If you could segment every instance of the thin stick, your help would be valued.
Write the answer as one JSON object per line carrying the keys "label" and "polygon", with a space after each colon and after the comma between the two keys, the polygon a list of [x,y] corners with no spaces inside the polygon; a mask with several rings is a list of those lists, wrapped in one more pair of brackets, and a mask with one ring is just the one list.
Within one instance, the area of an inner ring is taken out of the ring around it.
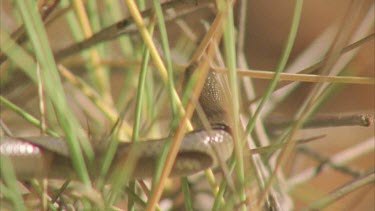
{"label": "thin stick", "polygon": [[[373,33],[345,47],[340,51],[339,50],[337,54],[341,54],[340,55],[350,51],[358,47],[364,43],[373,39],[374,37],[375,39],[375,33]],[[323,66],[326,61],[328,57],[326,56],[322,58],[322,60],[298,72],[303,73],[309,73]],[[334,55],[332,56],[336,56],[338,55]]]}
{"label": "thin stick", "polygon": [[[135,26],[133,17],[128,17],[111,25],[94,34],[90,37],[80,42],[76,43],[61,50],[55,53],[56,60],[60,61],[68,56],[72,55],[81,51],[94,45],[105,41],[112,40],[124,34],[128,34],[138,32],[138,30]],[[184,10],[175,15],[168,16],[165,20],[167,22],[173,21],[177,19],[185,16],[191,13],[208,6],[209,2],[205,0],[197,6],[193,1],[180,1],[176,0],[162,4],[162,10],[164,11],[170,8],[173,8],[180,5],[184,5]],[[152,9],[149,9],[141,12],[141,16],[145,18],[150,16]]]}
{"label": "thin stick", "polygon": [[[373,115],[365,114],[354,114],[352,115],[319,115],[311,118],[311,119],[304,123],[303,128],[317,128],[330,127],[351,126],[360,126],[367,127],[371,125],[374,121]],[[282,117],[273,116],[265,118],[265,124],[267,129],[273,131],[280,130],[285,128],[295,123],[296,122],[288,120]]]}
{"label": "thin stick", "polygon": [[[319,68],[323,65],[327,58],[323,56],[322,60],[314,64],[309,67],[302,70],[297,74],[285,73],[280,73],[280,81],[284,80],[287,81],[292,81],[315,82],[321,82],[342,83],[365,84],[375,84],[375,78],[352,77],[334,76],[327,76],[315,75],[307,74]],[[250,70],[242,69],[238,69],[237,72],[242,75],[246,76],[250,76],[256,78],[267,79],[271,79],[276,74],[270,71]],[[340,51],[339,54],[343,54],[350,51],[375,38],[375,33],[373,33],[347,46]],[[213,69],[220,72],[225,72],[228,70],[224,68],[214,68]]]}
{"label": "thin stick", "polygon": [[[167,156],[163,169],[155,186],[147,204],[146,210],[149,211],[154,210],[156,205],[160,198],[165,184],[166,179],[170,173],[177,154],[177,152],[186,129],[187,124],[195,108],[196,103],[202,89],[204,81],[200,79],[195,86],[190,99],[186,107],[186,112],[177,129],[171,145],[169,150]],[[209,64],[207,59],[203,59],[199,64],[198,69],[200,70],[199,74],[201,79],[205,79],[208,73]],[[211,35],[210,31],[217,31],[218,28],[220,28],[223,18],[223,13],[218,13],[209,31],[205,37]],[[204,38],[200,46],[206,45],[206,42],[209,42],[214,37],[216,41],[221,33],[217,33],[212,35],[211,39]],[[213,51],[213,47],[209,47],[207,50],[207,56],[208,58],[212,57]],[[192,58],[199,58],[199,52],[196,52]],[[205,48],[201,47],[196,48],[201,49],[204,53]],[[195,63],[197,61],[191,60]]]}
{"label": "thin stick", "polygon": [[[361,156],[363,156],[369,153],[374,152],[374,143],[375,139],[373,137],[371,138],[354,146],[349,148],[336,154],[330,158],[330,162],[336,165],[343,165]],[[308,169],[305,170],[297,175],[294,176],[287,181],[288,185],[287,186],[289,190],[290,190],[299,184],[303,183],[313,178],[327,166],[320,167],[318,166],[316,167],[312,167]]]}
{"label": "thin stick", "polygon": [[[57,6],[59,4],[60,0],[55,0],[53,1],[43,2],[43,4],[39,6],[38,10],[43,21],[44,22],[48,22],[48,19],[47,19]],[[23,25],[22,25],[12,33],[11,37],[16,41],[16,43],[20,45],[24,43],[28,38],[28,37],[25,30],[25,26]],[[0,66],[5,60],[6,62],[7,56],[2,52],[0,52]]]}
{"label": "thin stick", "polygon": [[[167,85],[170,83],[168,79],[168,75],[167,70],[159,54],[147,29],[144,21],[138,9],[133,0],[125,0],[126,5],[127,5],[137,27],[146,45],[149,50],[154,63],[162,78],[163,82]],[[173,97],[178,109],[180,116],[182,117],[185,115],[185,111],[176,90],[174,88],[173,91]],[[187,122],[189,131],[193,128],[190,122],[190,121]]]}
{"label": "thin stick", "polygon": [[[108,103],[113,103],[111,92],[110,81],[107,70],[101,66],[94,64],[98,64],[100,60],[100,55],[98,49],[92,48],[88,51],[90,52],[89,57],[89,63],[93,64],[93,69],[88,73],[93,77],[93,81],[97,88],[104,101]],[[72,4],[81,28],[83,32],[84,37],[87,38],[91,37],[93,34],[89,21],[89,19],[84,6],[83,2],[79,0],[73,0]]]}
{"label": "thin stick", "polygon": [[[375,84],[375,78],[365,77],[360,77],[338,76],[329,76],[323,75],[305,74],[297,73],[299,74],[287,73],[280,73],[279,81],[293,81],[308,82],[321,83],[325,82],[336,83],[362,84],[371,84],[369,85]],[[257,70],[237,69],[237,73],[243,76],[247,76],[259,79],[272,79],[275,74],[274,72]],[[214,67],[213,70],[224,73],[229,71],[225,68]]]}
{"label": "thin stick", "polygon": [[322,155],[322,154],[308,147],[303,146],[299,146],[297,149],[297,150],[305,155],[310,157],[319,162],[318,169],[317,167],[318,173],[322,168],[322,167],[327,165],[328,166],[332,168],[345,174],[347,174],[353,177],[357,177],[361,174],[347,166],[343,165],[339,165],[335,163],[331,162],[330,158],[326,156]]}

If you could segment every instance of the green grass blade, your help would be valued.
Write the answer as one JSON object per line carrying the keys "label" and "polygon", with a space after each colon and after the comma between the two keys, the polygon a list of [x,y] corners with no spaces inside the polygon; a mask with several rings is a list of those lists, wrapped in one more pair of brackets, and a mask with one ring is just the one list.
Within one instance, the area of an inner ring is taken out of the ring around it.
{"label": "green grass blade", "polygon": [[276,87],[277,83],[278,83],[279,75],[285,68],[287,62],[289,58],[296,36],[300,20],[302,10],[303,0],[296,0],[296,2],[291,26],[285,46],[283,49],[282,53],[276,68],[274,77],[268,86],[253,116],[248,123],[246,129],[246,134],[247,134],[251,133],[255,125],[257,119],[265,103],[269,98]]}
{"label": "green grass blade", "polygon": [[[9,101],[2,96],[0,96],[0,102],[2,103],[9,108],[14,111],[27,121],[33,125],[37,127],[39,127],[41,123],[40,122],[40,121],[30,114],[25,111],[21,108]],[[56,137],[60,135],[54,131],[50,129],[47,129],[47,134],[48,134]]]}
{"label": "green grass blade", "polygon": [[11,38],[7,32],[3,31],[2,27],[0,30],[0,47],[1,51],[5,53],[9,59],[15,63],[23,70],[25,74],[29,77],[35,82],[37,82],[36,68],[36,64],[33,58],[21,47]]}
{"label": "green grass blade", "polygon": [[166,85],[168,85],[168,89],[171,101],[172,114],[172,122],[175,117],[177,117],[178,112],[176,102],[174,99],[173,95],[174,85],[173,70],[170,51],[167,34],[166,27],[162,10],[161,5],[159,0],[153,0],[153,4],[155,11],[157,19],[159,32],[160,34],[162,45],[163,50],[166,62],[166,66],[168,74],[168,79],[169,83]]}
{"label": "green grass blade", "polygon": [[53,55],[49,45],[47,36],[41,19],[37,10],[36,2],[32,1],[28,1],[16,0],[25,25],[26,30],[34,49],[38,61],[42,69],[42,78],[47,95],[49,96],[56,110],[56,113],[61,126],[64,130],[72,159],[73,165],[79,177],[86,185],[90,185],[90,181],[87,170],[80,147],[78,140],[84,138],[83,130],[77,120],[73,115],[67,104],[64,91],[61,82],[56,65],[54,61]]}
{"label": "green grass blade", "polygon": [[[14,170],[11,162],[8,157],[2,156],[0,156],[0,168],[1,178],[6,185],[6,186],[1,183],[0,184],[0,191],[4,197],[9,198],[12,203],[13,203],[14,209],[15,210],[26,210],[25,208],[24,201],[21,194],[18,190],[18,184]],[[0,138],[2,138],[1,135]]]}

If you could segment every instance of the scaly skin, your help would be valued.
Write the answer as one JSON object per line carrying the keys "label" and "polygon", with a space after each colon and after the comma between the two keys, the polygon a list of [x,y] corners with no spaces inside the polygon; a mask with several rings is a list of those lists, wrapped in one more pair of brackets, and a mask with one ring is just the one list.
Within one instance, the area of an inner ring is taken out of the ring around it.
{"label": "scaly skin", "polygon": [[[198,129],[186,134],[183,140],[170,176],[183,176],[192,174],[217,165],[218,163],[217,155],[221,156],[220,160],[227,160],[231,155],[233,148],[233,142],[229,127],[227,123],[227,115],[225,110],[223,90],[214,72],[210,72],[203,88],[199,101],[212,128],[210,131]],[[14,166],[17,177],[21,180],[33,178],[77,178],[70,161],[68,149],[63,139],[53,137],[41,136],[39,137],[28,137],[22,138],[0,137],[0,150],[1,156],[8,156],[11,160]],[[152,177],[156,161],[165,143],[169,138],[138,142],[134,144],[130,143],[120,142],[115,155],[111,168],[121,165],[127,157],[129,151],[131,147],[137,148],[137,164],[133,173],[133,178],[141,178]],[[103,156],[103,146],[93,145],[99,166]],[[98,175],[97,168],[89,172],[94,179]],[[195,124],[201,127],[201,122],[197,120]],[[190,74],[188,70],[186,74]]]}

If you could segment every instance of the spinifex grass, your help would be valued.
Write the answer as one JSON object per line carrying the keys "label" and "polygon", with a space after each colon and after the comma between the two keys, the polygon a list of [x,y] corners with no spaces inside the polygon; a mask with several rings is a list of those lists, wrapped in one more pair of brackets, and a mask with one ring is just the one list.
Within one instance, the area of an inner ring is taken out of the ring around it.
{"label": "spinifex grass", "polygon": [[[25,44],[17,44],[17,37],[12,37],[9,31],[1,26],[0,33],[1,53],[5,53],[8,60],[2,64],[2,70],[10,76],[1,82],[30,84],[37,97],[37,84],[46,92],[46,100],[39,100],[47,106],[46,119],[46,134],[54,136],[65,136],[70,149],[75,169],[80,180],[58,185],[51,182],[49,192],[43,189],[43,182],[33,182],[30,190],[40,196],[47,194],[45,198],[49,203],[42,208],[58,209],[73,206],[90,209],[162,209],[158,204],[161,200],[170,202],[178,209],[183,206],[188,210],[193,210],[200,200],[197,195],[205,193],[213,199],[212,210],[254,209],[263,202],[275,202],[274,207],[292,208],[282,199],[289,199],[289,193],[296,185],[315,177],[316,167],[284,181],[281,169],[283,162],[276,163],[270,160],[280,149],[287,158],[295,144],[306,144],[291,138],[288,126],[301,127],[303,122],[325,102],[330,100],[338,90],[336,84],[374,84],[374,78],[368,77],[333,75],[323,75],[318,72],[311,73],[324,66],[326,61],[349,52],[374,38],[374,34],[365,33],[331,52],[329,56],[321,55],[318,59],[310,61],[308,67],[292,73],[284,73],[296,35],[302,2],[297,0],[289,36],[275,71],[256,71],[249,68],[245,50],[247,6],[241,1],[240,23],[236,32],[236,14],[232,10],[231,2],[217,1],[218,8],[208,1],[191,2],[173,1],[161,4],[156,0],[152,2],[152,10],[144,9],[147,2],[137,0],[138,6],[132,0],[120,1],[60,1],[54,10],[64,10],[63,16],[53,21],[48,26],[43,24],[34,2],[17,1],[14,13],[19,14],[20,28],[28,34]],[[206,171],[206,177],[187,177],[180,180],[167,180],[178,145],[186,130],[192,130],[188,120],[196,106],[195,101],[209,69],[216,70],[217,74],[229,78],[229,108],[233,122],[231,126],[235,140],[234,159],[237,165],[218,174]],[[171,148],[160,160],[166,159],[165,163],[161,162],[150,187],[145,181],[130,182],[130,174],[134,164],[130,159],[114,172],[109,171],[117,142],[123,139],[138,141],[152,137],[161,137],[175,135]],[[283,93],[285,98],[296,90],[297,82],[325,83],[330,84],[313,97],[309,105],[301,109],[297,119],[273,130],[261,121],[264,117],[262,111],[268,112],[279,104],[270,100],[278,92],[283,92],[285,86],[290,90]],[[17,183],[8,161],[2,158],[1,163],[2,182],[0,186],[2,197],[18,210],[31,208],[30,201],[16,190]],[[31,99],[20,106],[18,97],[14,98],[7,91],[1,92],[0,101],[2,108],[13,115],[19,115],[36,128],[40,127],[41,119],[34,118],[39,108]],[[100,165],[94,160],[90,147],[85,140],[93,134],[103,134],[92,138],[110,142],[104,161]],[[56,32],[52,40],[62,41],[67,34],[75,40],[60,49],[51,49],[45,31],[56,21],[64,27],[64,36]],[[210,12],[211,17],[204,21],[210,23],[208,32],[199,35],[196,25],[191,25],[195,12],[203,8]],[[374,180],[371,172],[342,187],[348,193]],[[247,77],[271,80],[265,93],[245,90],[253,85]],[[195,73],[186,88],[182,86],[181,70],[190,65],[197,67],[200,72]],[[321,208],[341,197],[339,189],[309,206]],[[327,165],[343,173],[350,169],[333,156],[320,156],[315,158],[333,158]],[[356,158],[371,152],[368,141],[352,147]],[[278,138],[290,137],[286,142],[270,143],[273,133],[282,135]],[[248,125],[248,139],[243,139],[243,127],[241,119],[244,115]],[[21,81],[11,75],[20,68],[28,78]],[[100,169],[99,179],[93,180],[88,176],[94,167]],[[195,186],[202,178],[211,185],[197,191]],[[280,80],[289,80],[288,84],[277,85]],[[124,5],[131,15],[123,15]],[[323,136],[317,135],[303,138],[307,140]],[[297,152],[307,154],[308,148]],[[176,8],[174,12],[166,11],[167,8]],[[170,189],[168,181],[172,181],[174,187]],[[41,77],[36,76],[39,65]],[[351,175],[362,175],[355,170]],[[273,176],[276,182],[268,182]],[[251,104],[249,109],[243,102]],[[21,134],[15,128],[15,135]],[[242,147],[248,144],[253,148]],[[185,94],[181,104],[180,97]],[[167,189],[166,195],[161,194]]]}

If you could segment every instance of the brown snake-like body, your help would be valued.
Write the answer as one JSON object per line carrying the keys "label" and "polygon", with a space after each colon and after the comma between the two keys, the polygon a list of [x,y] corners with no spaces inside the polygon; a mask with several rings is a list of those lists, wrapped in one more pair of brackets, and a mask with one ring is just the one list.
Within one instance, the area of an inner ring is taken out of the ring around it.
{"label": "brown snake-like body", "polygon": [[[171,176],[178,176],[189,175],[217,165],[219,155],[221,160],[227,160],[231,155],[233,148],[233,142],[229,127],[227,123],[227,115],[224,104],[223,89],[218,81],[214,72],[210,72],[206,80],[199,99],[200,104],[211,126],[211,130],[198,129],[186,134],[182,141],[181,146],[172,170]],[[37,137],[13,138],[15,137],[0,137],[0,155],[9,157],[13,164],[16,174],[19,179],[27,179],[35,177],[40,178],[76,178],[75,173],[71,164],[68,147],[62,138],[41,136]],[[136,147],[138,159],[132,177],[137,178],[151,177],[154,171],[158,157],[161,153],[163,147],[169,138],[131,143],[120,142],[114,157],[111,168],[123,164],[132,146]],[[99,163],[103,156],[103,146],[94,145],[95,156]],[[90,172],[92,177],[97,177],[99,168]]]}

